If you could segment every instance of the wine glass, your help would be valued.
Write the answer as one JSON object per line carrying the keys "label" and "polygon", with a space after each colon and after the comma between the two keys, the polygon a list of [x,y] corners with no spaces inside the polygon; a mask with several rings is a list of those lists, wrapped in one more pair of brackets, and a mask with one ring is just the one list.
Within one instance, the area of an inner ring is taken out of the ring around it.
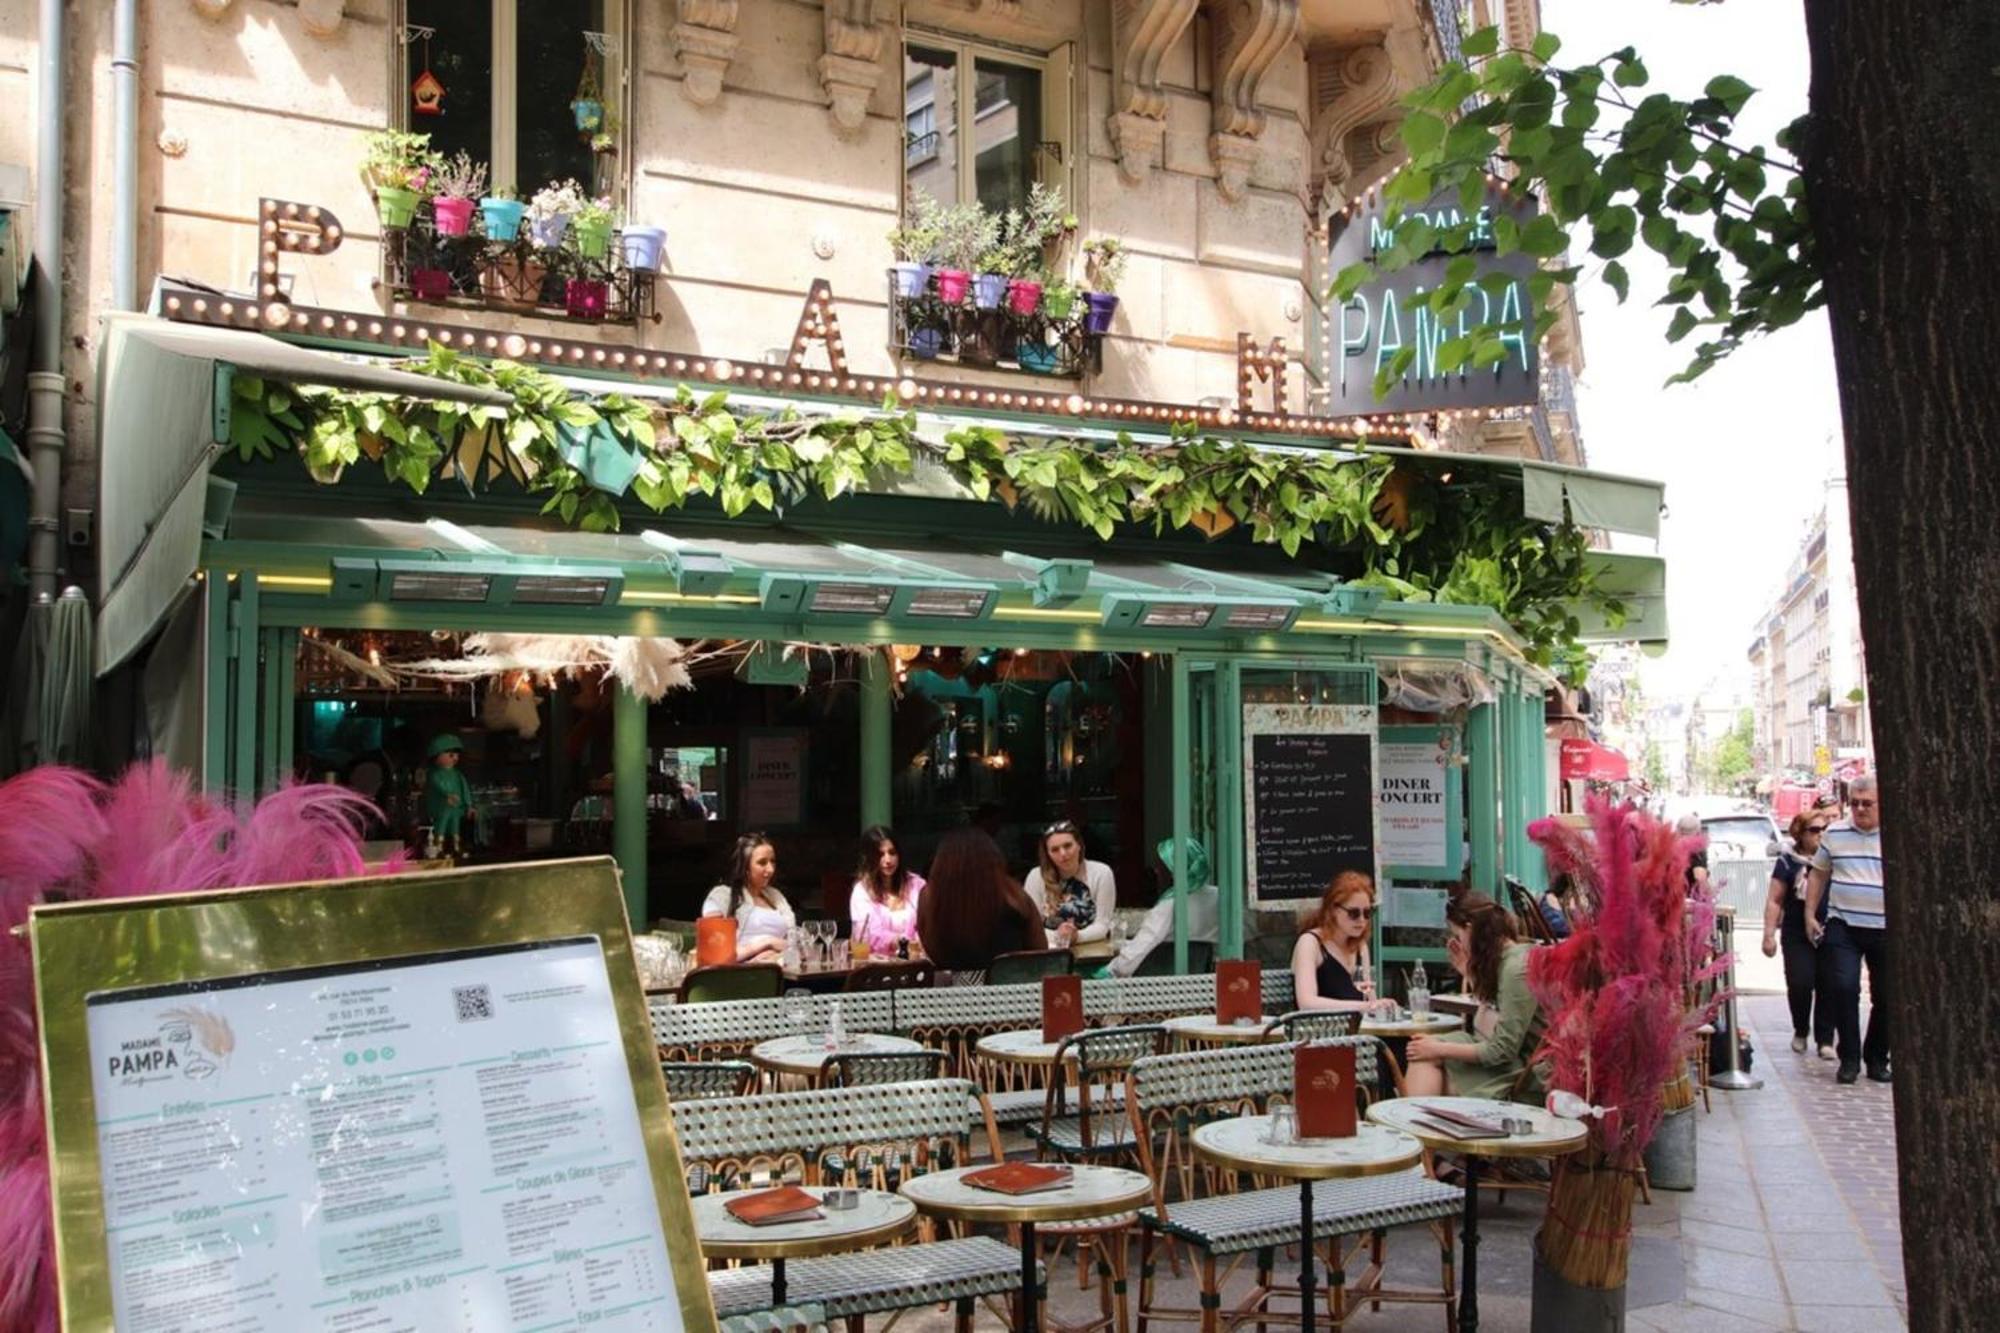
{"label": "wine glass", "polygon": [[816,929],[820,939],[822,959],[830,966],[832,961],[832,942],[838,934],[838,923],[830,919],[821,919],[816,924]]}

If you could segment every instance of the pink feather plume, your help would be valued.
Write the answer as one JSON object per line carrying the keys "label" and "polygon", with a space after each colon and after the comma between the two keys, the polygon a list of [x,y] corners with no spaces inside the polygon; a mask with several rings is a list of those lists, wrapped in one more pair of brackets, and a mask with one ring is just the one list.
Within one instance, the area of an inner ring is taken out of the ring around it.
{"label": "pink feather plume", "polygon": [[63,890],[81,877],[92,853],[103,841],[103,822],[97,811],[102,785],[87,774],[63,767],[43,767],[29,770],[0,783],[0,923],[9,926],[25,920],[28,906],[45,899],[51,890]]}

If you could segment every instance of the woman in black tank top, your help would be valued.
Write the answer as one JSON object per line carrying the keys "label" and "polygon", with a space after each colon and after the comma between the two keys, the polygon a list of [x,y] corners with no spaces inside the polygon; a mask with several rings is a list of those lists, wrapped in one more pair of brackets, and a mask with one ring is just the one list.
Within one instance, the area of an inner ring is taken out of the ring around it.
{"label": "woman in black tank top", "polygon": [[1367,945],[1374,906],[1374,887],[1371,879],[1360,871],[1344,870],[1335,875],[1295,946],[1292,963],[1297,1008],[1359,1012],[1394,1009],[1393,1001],[1376,999],[1367,963]]}

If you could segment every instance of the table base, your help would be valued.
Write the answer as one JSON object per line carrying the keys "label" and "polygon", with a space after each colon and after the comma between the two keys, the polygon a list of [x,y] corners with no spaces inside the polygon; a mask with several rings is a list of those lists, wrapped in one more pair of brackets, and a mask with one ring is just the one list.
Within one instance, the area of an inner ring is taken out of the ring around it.
{"label": "table base", "polygon": [[785,1259],[780,1256],[772,1260],[772,1272],[771,1281],[773,1304],[774,1308],[783,1308],[787,1303],[788,1292]]}
{"label": "table base", "polygon": [[1477,1228],[1478,1192],[1480,1159],[1476,1154],[1468,1153],[1463,1156],[1465,1179],[1465,1202],[1461,1229],[1462,1285],[1460,1294],[1458,1328],[1461,1333],[1477,1333],[1479,1322],[1477,1294],[1477,1252],[1479,1241]]}
{"label": "table base", "polygon": [[1301,1217],[1301,1235],[1300,1246],[1301,1264],[1299,1280],[1301,1303],[1301,1329],[1310,1328],[1316,1324],[1315,1296],[1316,1274],[1316,1257],[1314,1227],[1315,1216],[1313,1194],[1313,1181],[1309,1178],[1302,1178],[1299,1182]]}
{"label": "table base", "polygon": [[1021,1250],[1021,1317],[1016,1322],[1016,1327],[1028,1333],[1038,1333],[1039,1327],[1040,1303],[1036,1280],[1038,1253],[1035,1222],[1025,1221],[1019,1224]]}

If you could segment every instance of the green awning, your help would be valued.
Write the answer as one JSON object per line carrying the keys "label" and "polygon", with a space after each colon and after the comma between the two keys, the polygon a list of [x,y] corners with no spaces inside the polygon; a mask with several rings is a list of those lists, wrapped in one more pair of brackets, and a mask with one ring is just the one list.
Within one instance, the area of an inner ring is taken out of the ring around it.
{"label": "green awning", "polygon": [[1527,518],[1558,524],[1569,518],[1580,527],[1657,538],[1663,501],[1662,483],[1526,461],[1522,462],[1523,512]]}
{"label": "green awning", "polygon": [[1612,626],[1601,611],[1589,604],[1574,604],[1571,609],[1582,625],[1581,640],[1595,643],[1634,642],[1644,645],[1664,645],[1669,638],[1666,587],[1666,565],[1663,558],[1649,555],[1603,552],[1590,555],[1589,560],[1596,570],[1599,588],[1619,600],[1626,610],[1622,624]]}

